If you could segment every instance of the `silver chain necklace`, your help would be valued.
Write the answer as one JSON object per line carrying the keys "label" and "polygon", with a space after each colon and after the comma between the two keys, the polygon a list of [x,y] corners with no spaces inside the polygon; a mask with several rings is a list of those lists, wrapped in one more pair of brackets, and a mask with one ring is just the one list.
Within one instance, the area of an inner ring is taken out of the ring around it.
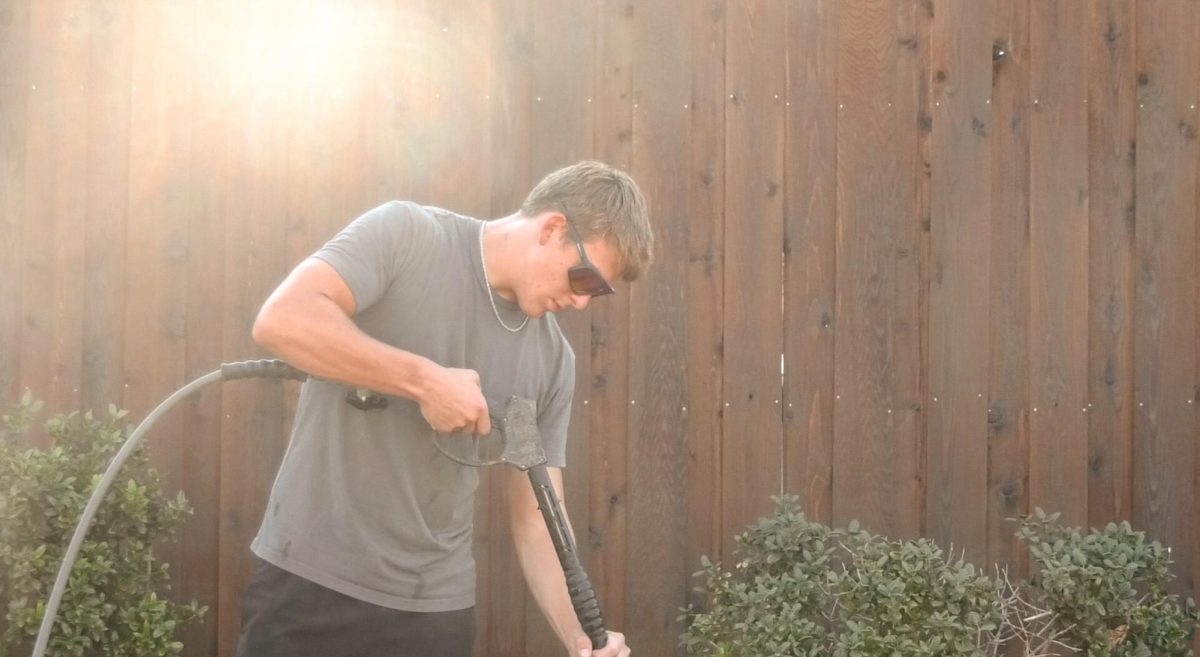
{"label": "silver chain necklace", "polygon": [[523,321],[515,328],[511,327],[505,323],[501,317],[494,299],[494,293],[489,281],[484,254],[484,231],[486,227],[486,221],[483,221],[479,233],[479,244],[481,256],[481,264],[485,281],[485,285],[489,300],[496,319],[505,330],[514,333],[518,332],[523,329],[529,320],[529,316],[525,315]]}

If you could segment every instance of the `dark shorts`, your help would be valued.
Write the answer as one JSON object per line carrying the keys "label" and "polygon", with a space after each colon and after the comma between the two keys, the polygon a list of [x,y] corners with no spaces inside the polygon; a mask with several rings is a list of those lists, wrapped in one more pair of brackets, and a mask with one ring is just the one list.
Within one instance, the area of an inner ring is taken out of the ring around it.
{"label": "dark shorts", "polygon": [[242,616],[242,627],[236,654],[240,657],[470,657],[475,633],[474,609],[432,613],[400,611],[361,601],[321,586],[256,558],[254,575],[245,595]]}

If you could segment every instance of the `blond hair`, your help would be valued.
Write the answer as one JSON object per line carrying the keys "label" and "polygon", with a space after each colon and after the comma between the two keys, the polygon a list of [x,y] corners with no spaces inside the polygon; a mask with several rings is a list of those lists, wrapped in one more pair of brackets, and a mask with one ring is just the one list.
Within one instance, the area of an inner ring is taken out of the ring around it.
{"label": "blond hair", "polygon": [[577,229],[585,241],[598,237],[607,241],[616,248],[622,270],[621,277],[627,281],[634,281],[650,266],[653,256],[653,237],[645,200],[631,176],[609,165],[594,161],[585,161],[551,172],[535,186],[522,204],[520,211],[524,217],[533,217],[545,211],[561,211]]}

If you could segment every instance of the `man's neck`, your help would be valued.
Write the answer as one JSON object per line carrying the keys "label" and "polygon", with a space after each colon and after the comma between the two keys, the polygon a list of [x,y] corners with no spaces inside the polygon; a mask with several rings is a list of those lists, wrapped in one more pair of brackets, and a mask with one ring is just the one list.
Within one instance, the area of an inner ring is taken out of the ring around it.
{"label": "man's neck", "polygon": [[512,290],[511,275],[512,250],[518,238],[523,219],[518,213],[504,217],[488,221],[483,236],[483,264],[487,269],[488,278],[496,294],[507,301],[515,301],[515,295]]}

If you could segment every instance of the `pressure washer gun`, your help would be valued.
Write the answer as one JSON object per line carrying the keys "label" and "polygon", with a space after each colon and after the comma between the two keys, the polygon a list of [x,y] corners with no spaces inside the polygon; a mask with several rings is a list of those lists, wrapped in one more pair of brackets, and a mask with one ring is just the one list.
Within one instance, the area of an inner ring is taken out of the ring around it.
{"label": "pressure washer gun", "polygon": [[[576,545],[547,469],[547,461],[537,424],[536,404],[532,400],[514,396],[505,403],[502,415],[492,414],[493,433],[486,436],[472,436],[464,434],[435,434],[434,443],[445,456],[463,465],[479,467],[505,463],[527,473],[540,510],[551,538],[564,573],[569,594],[576,616],[595,649],[603,648],[607,641],[607,633],[602,613],[592,585],[579,559]],[[494,434],[499,431],[499,440]]]}

